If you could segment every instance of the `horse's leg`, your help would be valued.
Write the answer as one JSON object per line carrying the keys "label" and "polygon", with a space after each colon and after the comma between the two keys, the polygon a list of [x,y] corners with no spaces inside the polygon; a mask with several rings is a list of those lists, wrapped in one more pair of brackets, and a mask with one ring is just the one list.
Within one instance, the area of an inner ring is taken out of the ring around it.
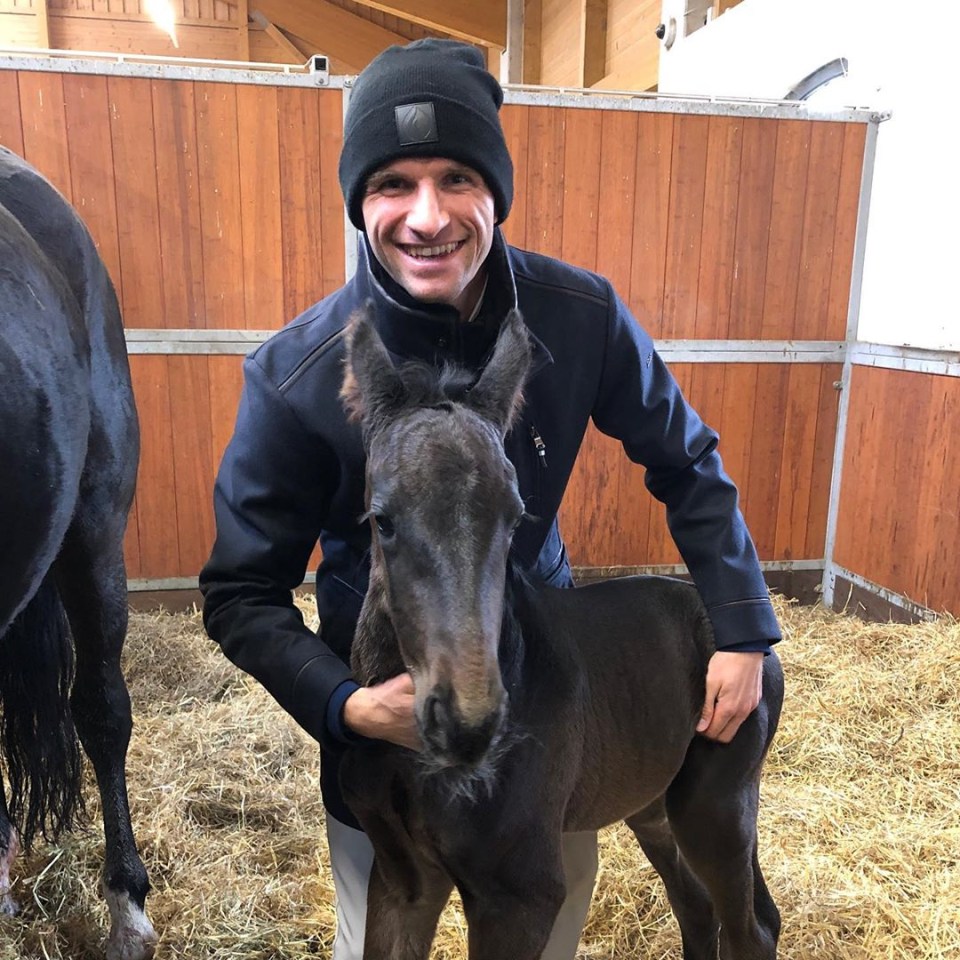
{"label": "horse's leg", "polygon": [[147,960],[154,955],[157,937],[144,911],[149,882],[133,836],[127,796],[125,760],[132,727],[130,698],[119,664],[127,627],[127,589],[118,521],[102,521],[106,529],[81,516],[69,532],[56,566],[59,589],[72,629],[76,651],[76,672],[71,701],[74,720],[79,738],[94,767],[102,803],[105,840],[103,891],[113,920],[107,946],[107,960]]}
{"label": "horse's leg", "polygon": [[667,792],[667,814],[681,853],[710,894],[720,923],[720,960],[774,960],[780,929],[780,915],[767,889],[757,858],[757,820],[761,766],[778,720],[782,682],[777,661],[773,657],[765,667],[765,700],[741,727],[733,741],[727,746],[696,737],[682,768]]}
{"label": "horse's leg", "polygon": [[473,877],[467,875],[463,882],[458,882],[468,925],[469,960],[539,960],[549,940],[556,918],[565,899],[564,873],[559,832],[553,839],[544,834],[535,834],[512,846],[508,862],[500,862],[493,874]]}
{"label": "horse's leg", "polygon": [[368,888],[367,919],[363,956],[365,960],[427,960],[434,937],[439,917],[451,893],[453,884],[446,875],[435,869],[421,871],[416,897],[410,898],[400,889],[387,880],[375,861]]}
{"label": "horse's leg", "polygon": [[664,883],[667,895],[681,932],[684,960],[716,960],[719,940],[719,924],[708,892],[681,855],[666,815],[665,804],[661,800],[625,821],[636,837],[645,855]]}
{"label": "horse's leg", "polygon": [[0,779],[0,915],[13,916],[18,912],[19,906],[11,893],[10,869],[19,853],[19,843],[17,833],[10,820],[2,777]]}

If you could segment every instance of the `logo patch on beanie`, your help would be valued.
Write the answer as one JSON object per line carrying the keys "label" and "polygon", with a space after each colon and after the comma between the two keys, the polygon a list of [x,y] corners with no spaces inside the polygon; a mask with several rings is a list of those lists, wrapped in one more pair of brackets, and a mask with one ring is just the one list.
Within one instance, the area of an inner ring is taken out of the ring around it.
{"label": "logo patch on beanie", "polygon": [[423,103],[408,104],[395,107],[395,117],[399,141],[402,146],[439,141],[439,137],[433,103],[428,101]]}

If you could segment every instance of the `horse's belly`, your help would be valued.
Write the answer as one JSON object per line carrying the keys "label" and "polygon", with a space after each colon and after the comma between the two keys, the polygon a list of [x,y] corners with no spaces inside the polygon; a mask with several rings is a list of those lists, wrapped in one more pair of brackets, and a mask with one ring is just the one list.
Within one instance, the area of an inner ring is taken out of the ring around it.
{"label": "horse's belly", "polygon": [[662,796],[679,772],[695,733],[696,717],[673,717],[670,724],[647,724],[638,728],[645,732],[639,737],[610,738],[601,743],[587,741],[577,781],[568,803],[564,827],[566,831],[595,830],[626,818],[643,809]]}

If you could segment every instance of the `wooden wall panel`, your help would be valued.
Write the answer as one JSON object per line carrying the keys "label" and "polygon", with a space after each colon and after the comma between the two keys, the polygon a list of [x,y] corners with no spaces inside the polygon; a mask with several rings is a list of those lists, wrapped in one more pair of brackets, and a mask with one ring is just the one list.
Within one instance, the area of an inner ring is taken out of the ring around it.
{"label": "wooden wall panel", "polygon": [[841,214],[836,217],[829,294],[827,338],[845,340],[857,222],[856,209],[860,195],[867,127],[855,124],[845,124],[837,206]]}
{"label": "wooden wall panel", "polygon": [[563,111],[564,132],[563,180],[564,186],[560,257],[566,261],[587,270],[597,270],[598,229],[602,136],[602,115],[598,112],[568,108]]}
{"label": "wooden wall panel", "polygon": [[68,154],[71,179],[71,193],[74,205],[89,229],[110,276],[116,286],[120,275],[120,247],[117,229],[117,215],[114,166],[109,121],[109,101],[106,78],[86,75],[64,75],[63,80],[64,106],[68,139]]}
{"label": "wooden wall panel", "polygon": [[960,415],[960,378],[854,366],[851,383],[849,421],[843,461],[843,477],[835,557],[837,563],[855,573],[927,607],[960,615],[960,563],[955,546],[960,538],[960,512],[956,492],[960,487],[960,454],[953,437]]}
{"label": "wooden wall panel", "polygon": [[[742,510],[763,560],[814,560],[822,558],[832,453],[835,440],[837,395],[832,382],[840,373],[839,365],[673,363],[672,369],[685,395],[707,423],[721,435],[719,449],[726,469],[739,487]],[[645,492],[642,469],[627,462],[619,443],[590,430],[561,511],[561,521],[574,565],[587,566],[670,564],[681,562],[665,523],[663,508]]]}
{"label": "wooden wall panel", "polygon": [[70,171],[69,153],[64,103],[63,78],[58,73],[20,72],[19,77],[19,87],[24,157],[41,171],[65,197],[72,200],[72,179]]}
{"label": "wooden wall panel", "polygon": [[[864,142],[862,126],[508,104],[502,118],[516,169],[514,209],[504,227],[509,239],[529,249],[556,255],[605,274],[643,325],[657,338],[843,337],[859,184]],[[343,282],[344,222],[336,170],[342,123],[340,91],[0,71],[0,102],[13,105],[0,122],[0,134],[9,138],[84,211],[120,293],[128,328],[274,329]],[[822,558],[837,399],[835,366],[737,363],[675,365],[675,376],[708,422],[720,431],[723,462],[741,489],[744,510],[763,559]],[[239,356],[135,356],[132,361],[145,442],[140,487],[127,541],[131,577],[195,576],[213,538],[210,496],[215,469],[232,430],[241,381]],[[678,562],[659,507],[645,492],[642,470],[628,463],[616,443],[591,430],[564,505],[563,520],[575,563],[605,566]]]}
{"label": "wooden wall panel", "polygon": [[738,202],[740,189],[740,171],[743,127],[740,119],[712,116],[709,120],[701,238],[694,329],[694,337],[709,339],[727,339],[731,325],[731,295],[735,266],[734,258]]}
{"label": "wooden wall panel", "polygon": [[[279,100],[280,146],[280,180],[283,199],[283,284],[285,292],[284,307],[286,317],[292,318],[318,299],[322,293],[323,225],[320,221],[322,187],[316,146],[320,141],[320,122],[314,95],[310,91],[299,89],[283,89]],[[326,226],[335,229],[339,225],[335,222]]]}
{"label": "wooden wall panel", "polygon": [[[164,294],[163,326],[174,329],[201,329],[207,326],[205,295],[207,280],[205,273],[196,118],[195,84],[188,81],[151,81],[150,88],[154,128],[153,134],[158,197],[158,232],[160,273]],[[216,267],[211,265],[211,281]],[[131,318],[126,325],[134,325]]]}
{"label": "wooden wall panel", "polygon": [[22,128],[18,74],[12,71],[0,71],[0,144],[21,156],[25,153]]}

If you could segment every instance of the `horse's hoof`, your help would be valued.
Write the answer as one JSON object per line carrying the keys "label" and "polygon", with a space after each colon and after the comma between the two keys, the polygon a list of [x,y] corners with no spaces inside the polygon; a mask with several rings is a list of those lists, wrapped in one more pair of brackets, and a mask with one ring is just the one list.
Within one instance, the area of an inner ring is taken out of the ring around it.
{"label": "horse's hoof", "polygon": [[156,934],[151,925],[146,921],[147,930],[141,929],[133,930],[129,928],[121,932],[112,931],[107,944],[106,955],[107,960],[152,960],[155,955],[158,939]]}
{"label": "horse's hoof", "polygon": [[128,894],[105,889],[104,893],[111,913],[112,925],[106,948],[106,960],[152,960],[156,951],[158,937],[146,915]]}

